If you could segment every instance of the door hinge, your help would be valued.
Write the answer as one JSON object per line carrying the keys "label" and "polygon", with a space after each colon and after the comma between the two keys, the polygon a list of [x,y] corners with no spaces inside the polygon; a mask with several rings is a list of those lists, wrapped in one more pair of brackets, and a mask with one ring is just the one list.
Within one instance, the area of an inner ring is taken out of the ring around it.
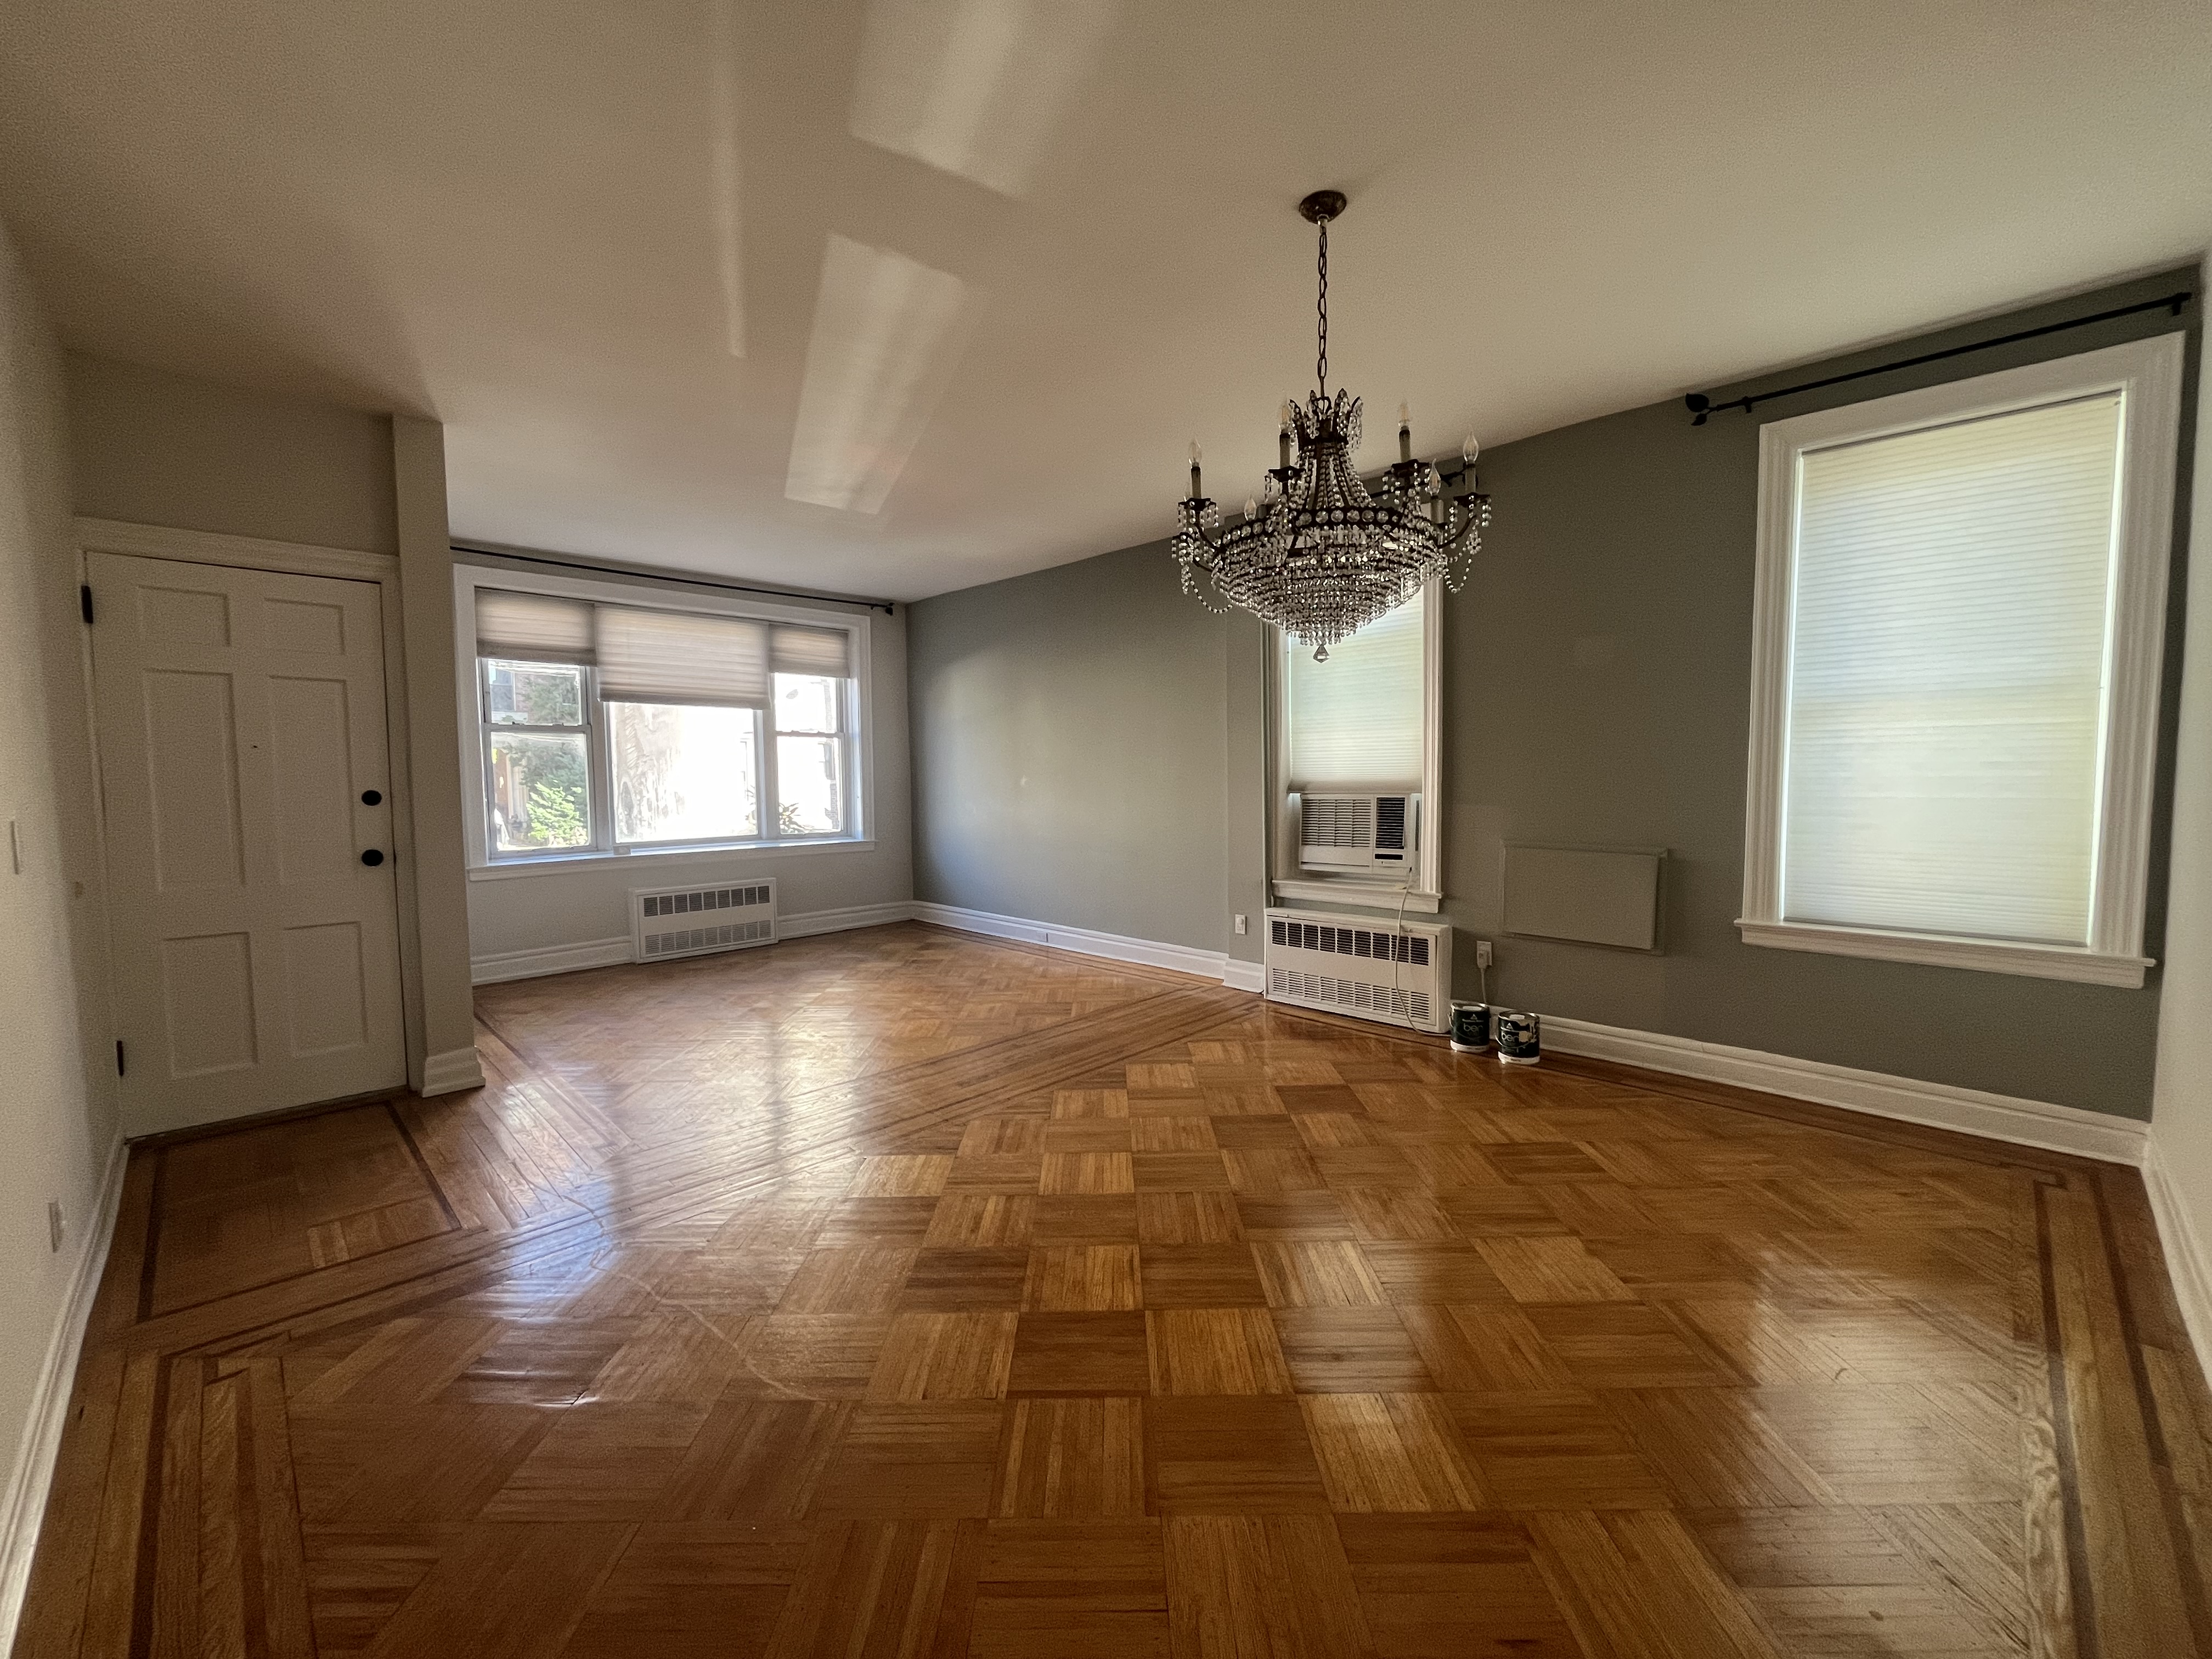
{"label": "door hinge", "polygon": [[119,1078],[126,1074],[125,1046],[123,1040],[118,1039],[115,1044],[116,1071]]}
{"label": "door hinge", "polygon": [[81,613],[85,624],[91,625],[94,621],[94,608],[93,590],[88,584],[81,584],[80,590]]}

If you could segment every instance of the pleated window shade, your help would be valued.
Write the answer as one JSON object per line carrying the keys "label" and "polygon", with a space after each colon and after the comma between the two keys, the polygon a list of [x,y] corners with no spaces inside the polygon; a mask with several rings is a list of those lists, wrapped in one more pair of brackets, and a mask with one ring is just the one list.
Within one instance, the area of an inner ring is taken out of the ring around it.
{"label": "pleated window shade", "polygon": [[769,623],[743,618],[601,605],[596,607],[599,695],[603,701],[659,704],[766,708],[770,699]]}
{"label": "pleated window shade", "polygon": [[773,665],[775,672],[844,678],[851,676],[849,635],[845,630],[777,624],[773,630]]}
{"label": "pleated window shade", "polygon": [[2112,392],[1808,452],[1800,459],[1784,825],[1783,915],[1791,921],[2072,945],[2087,945],[2091,927],[2123,417],[2122,396]]}
{"label": "pleated window shade", "polygon": [[585,601],[546,595],[479,587],[474,595],[477,655],[511,659],[587,665],[594,661],[592,606]]}
{"label": "pleated window shade", "polygon": [[1310,650],[1291,641],[1288,648],[1291,788],[1308,793],[1348,790],[1359,787],[1419,789],[1423,775],[1425,595],[1417,597],[1330,649],[1328,661],[1316,663]]}

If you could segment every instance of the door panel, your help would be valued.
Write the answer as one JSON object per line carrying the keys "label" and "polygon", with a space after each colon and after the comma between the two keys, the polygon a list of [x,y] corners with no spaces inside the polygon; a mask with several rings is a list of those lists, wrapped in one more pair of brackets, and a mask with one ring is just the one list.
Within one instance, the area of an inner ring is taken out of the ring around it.
{"label": "door panel", "polygon": [[160,890],[169,892],[212,886],[232,887],[244,881],[245,867],[231,678],[226,674],[151,671],[140,677],[151,826],[155,839],[154,876]]}
{"label": "door panel", "polygon": [[269,682],[272,789],[276,823],[276,847],[279,880],[286,884],[348,875],[358,860],[353,822],[355,806],[348,688],[343,680],[271,676]]}
{"label": "door panel", "polygon": [[[404,1070],[379,596],[374,584],[94,553],[88,561],[94,596],[94,678],[122,1030],[131,1061],[122,1085],[134,1128],[197,1123],[402,1085]],[[374,868],[360,861],[369,848],[386,854]],[[374,808],[361,802],[368,789],[385,797]]]}
{"label": "door panel", "polygon": [[283,938],[287,993],[289,1052],[295,1056],[321,1054],[362,1045],[368,1038],[362,1014],[368,1004],[361,926],[354,922],[333,922],[285,929]]}
{"label": "door panel", "polygon": [[213,1073],[251,1070],[258,1060],[249,935],[242,933],[167,939],[160,941],[167,1067],[172,1079],[201,1078]]}

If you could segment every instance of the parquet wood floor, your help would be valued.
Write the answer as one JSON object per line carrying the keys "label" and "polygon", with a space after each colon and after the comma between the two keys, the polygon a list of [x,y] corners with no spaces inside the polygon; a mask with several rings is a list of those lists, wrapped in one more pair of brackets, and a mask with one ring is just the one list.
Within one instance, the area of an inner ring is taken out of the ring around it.
{"label": "parquet wood floor", "polygon": [[2132,1172],[1585,1061],[1513,1072],[1423,1040],[1282,1010],[1182,977],[903,925],[721,957],[487,988],[478,997],[489,1086],[467,1096],[372,1105],[135,1152],[16,1652],[22,1655],[645,1656],[1374,1656],[2211,1657],[2212,1407],[2185,1344],[2139,1181]]}

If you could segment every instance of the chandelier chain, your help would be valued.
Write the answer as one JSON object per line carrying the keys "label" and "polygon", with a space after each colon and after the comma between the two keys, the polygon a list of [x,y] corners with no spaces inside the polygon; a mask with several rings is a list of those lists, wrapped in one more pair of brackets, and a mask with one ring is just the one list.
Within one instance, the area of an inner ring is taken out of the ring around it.
{"label": "chandelier chain", "polygon": [[1318,387],[1325,398],[1327,392],[1328,353],[1328,218],[1324,216],[1318,222],[1319,246],[1317,262],[1317,347],[1316,374]]}

